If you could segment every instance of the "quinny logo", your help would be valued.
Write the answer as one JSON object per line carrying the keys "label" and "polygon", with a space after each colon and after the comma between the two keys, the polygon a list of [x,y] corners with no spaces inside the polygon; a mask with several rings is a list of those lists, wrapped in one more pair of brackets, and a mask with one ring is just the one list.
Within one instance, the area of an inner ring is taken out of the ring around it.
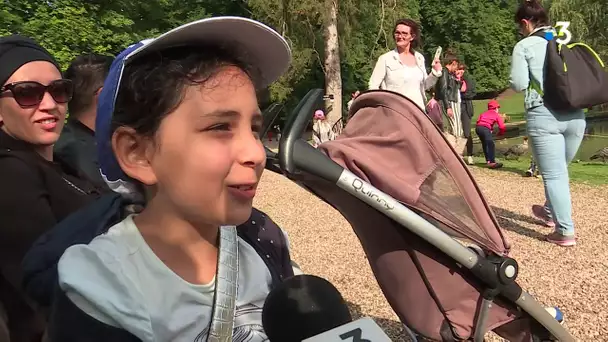
{"label": "quinny logo", "polygon": [[365,186],[362,180],[357,179],[353,179],[352,185],[355,191],[359,192],[365,195],[371,199],[375,201],[385,209],[390,211],[394,209],[394,206],[390,204],[387,200],[381,197],[377,194],[370,188]]}

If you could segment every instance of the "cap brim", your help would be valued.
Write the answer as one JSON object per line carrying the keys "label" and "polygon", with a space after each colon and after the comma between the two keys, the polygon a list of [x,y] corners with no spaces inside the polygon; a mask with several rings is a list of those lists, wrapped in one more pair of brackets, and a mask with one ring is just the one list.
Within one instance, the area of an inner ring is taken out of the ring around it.
{"label": "cap brim", "polygon": [[129,54],[125,59],[125,64],[145,54],[171,47],[189,45],[197,45],[209,43],[229,44],[233,43],[244,50],[244,57],[247,63],[255,67],[261,74],[260,86],[265,87],[277,80],[288,69],[291,59],[291,51],[285,39],[274,30],[259,22],[247,18],[226,16],[199,20],[181,26],[165,33],[157,38],[147,41],[141,46]]}

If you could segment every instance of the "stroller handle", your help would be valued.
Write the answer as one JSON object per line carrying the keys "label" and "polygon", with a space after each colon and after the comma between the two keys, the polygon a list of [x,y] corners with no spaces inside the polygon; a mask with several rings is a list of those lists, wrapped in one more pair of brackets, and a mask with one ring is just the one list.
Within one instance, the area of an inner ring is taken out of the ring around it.
{"label": "stroller handle", "polygon": [[267,135],[271,128],[273,123],[274,123],[284,108],[284,105],[280,103],[273,103],[267,108],[266,108],[262,114],[263,120],[261,135],[263,137]]}

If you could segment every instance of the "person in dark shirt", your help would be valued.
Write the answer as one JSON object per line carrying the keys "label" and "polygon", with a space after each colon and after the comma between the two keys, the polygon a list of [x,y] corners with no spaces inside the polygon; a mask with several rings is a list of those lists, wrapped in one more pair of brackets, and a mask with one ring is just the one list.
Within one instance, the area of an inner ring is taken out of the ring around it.
{"label": "person in dark shirt", "polygon": [[471,125],[474,114],[473,98],[476,94],[475,87],[475,82],[470,73],[466,71],[467,69],[465,63],[460,63],[456,73],[457,77],[461,82],[461,118],[463,130],[463,137],[466,138],[466,149],[464,154],[467,164],[473,165],[473,138],[471,132]]}
{"label": "person in dark shirt", "polygon": [[75,58],[66,71],[65,77],[74,83],[74,94],[68,105],[69,117],[59,139],[54,148],[55,154],[61,158],[73,168],[82,170],[85,175],[99,187],[106,187],[106,183],[101,176],[97,156],[94,133],[98,97],[114,57],[92,54],[86,54]]}
{"label": "person in dark shirt", "polygon": [[23,256],[38,237],[68,215],[93,199],[99,194],[99,190],[89,182],[83,181],[80,173],[53,156],[53,145],[58,139],[65,121],[67,102],[72,98],[73,82],[63,78],[58,63],[47,51],[30,38],[18,35],[0,37],[0,190],[0,299],[0,332],[8,332],[9,336],[0,336],[1,341],[22,342],[39,341],[44,331],[45,320],[41,309],[23,294],[20,284],[22,272],[20,267]]}
{"label": "person in dark shirt", "polygon": [[435,92],[437,101],[440,103],[444,116],[444,123],[448,123],[444,127],[444,133],[449,142],[460,155],[464,147],[464,143],[461,144],[463,133],[461,118],[460,91],[460,85],[455,75],[459,62],[457,56],[450,52],[444,58],[444,67],[441,76],[437,82]]}

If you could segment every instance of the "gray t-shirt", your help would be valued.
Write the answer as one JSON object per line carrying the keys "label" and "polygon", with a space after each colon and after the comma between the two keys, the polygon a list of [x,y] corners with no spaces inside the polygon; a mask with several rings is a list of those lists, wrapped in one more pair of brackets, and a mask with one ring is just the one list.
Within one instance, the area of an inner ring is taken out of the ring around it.
{"label": "gray t-shirt", "polygon": [[[59,284],[76,306],[91,316],[107,324],[124,329],[145,342],[163,342],[167,341],[206,342],[212,310],[215,280],[208,284],[199,285],[186,282],[165,265],[148,246],[133,221],[133,215],[124,220],[111,228],[106,234],[97,237],[87,245],[75,245],[67,249],[58,264]],[[239,281],[233,341],[263,342],[267,340],[261,321],[262,307],[271,287],[271,275],[263,261],[253,248],[239,237]]]}

